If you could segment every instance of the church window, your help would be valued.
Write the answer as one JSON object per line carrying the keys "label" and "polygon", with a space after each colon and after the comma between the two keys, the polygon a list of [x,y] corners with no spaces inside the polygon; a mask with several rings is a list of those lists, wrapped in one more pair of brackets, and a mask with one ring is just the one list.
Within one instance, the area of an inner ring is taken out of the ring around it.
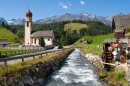
{"label": "church window", "polygon": [[29,22],[27,22],[27,27],[29,27]]}
{"label": "church window", "polygon": [[36,44],[36,39],[34,39],[34,44]]}

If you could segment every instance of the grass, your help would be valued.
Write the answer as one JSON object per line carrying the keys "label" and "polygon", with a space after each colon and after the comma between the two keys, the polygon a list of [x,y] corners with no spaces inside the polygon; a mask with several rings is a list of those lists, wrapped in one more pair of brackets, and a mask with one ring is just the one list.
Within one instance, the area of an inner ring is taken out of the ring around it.
{"label": "grass", "polygon": [[113,34],[109,34],[105,35],[95,36],[84,36],[82,39],[88,40],[86,39],[92,39],[93,42],[91,43],[94,44],[102,45],[102,44],[104,40],[109,38],[113,38]]}
{"label": "grass", "polygon": [[[7,39],[11,44],[22,43],[23,43],[22,40],[20,40],[17,36],[7,29],[1,26],[0,27],[0,40],[4,39],[2,40]],[[16,42],[16,40],[18,41],[20,42]]]}
{"label": "grass", "polygon": [[69,23],[65,25],[64,30],[69,30],[67,29],[76,30],[78,31],[82,28],[87,28],[87,25],[86,24],[76,23]]}
{"label": "grass", "polygon": [[108,84],[122,83],[126,84],[124,85],[126,86],[130,86],[130,84],[126,81],[125,77],[124,73],[125,74],[124,70],[120,70],[116,71],[118,70],[114,71],[116,70],[112,70],[107,73],[108,74],[107,78],[108,80]]}
{"label": "grass", "polygon": [[[16,73],[21,70],[25,68],[29,67],[33,64],[37,64],[37,63],[50,60],[54,58],[60,58],[59,53],[60,52],[55,52],[57,53],[50,54],[45,56],[30,60],[27,60],[23,62],[19,62],[11,65],[0,65],[0,77],[5,76],[7,75],[5,74],[12,73]],[[64,50],[64,52],[65,54],[70,51],[72,50],[70,49],[68,50]]]}
{"label": "grass", "polygon": [[[102,51],[102,47],[101,47],[104,40],[108,38],[112,38],[113,36],[113,34],[109,34],[107,35],[93,36],[85,36],[78,40],[77,42],[73,44],[74,47],[78,47],[81,48],[82,52],[84,55],[88,53],[93,53],[94,54],[101,55]],[[87,44],[84,42],[80,43],[80,40],[81,40],[85,39],[83,40],[92,39],[93,42],[91,44]]]}

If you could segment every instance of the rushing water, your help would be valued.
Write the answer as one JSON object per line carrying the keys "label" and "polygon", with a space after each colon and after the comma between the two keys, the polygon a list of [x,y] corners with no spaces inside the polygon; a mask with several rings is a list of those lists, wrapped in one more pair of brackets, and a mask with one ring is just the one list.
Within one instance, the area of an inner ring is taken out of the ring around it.
{"label": "rushing water", "polygon": [[92,64],[89,63],[87,59],[82,56],[81,55],[81,51],[79,49],[75,49],[67,58],[65,61],[65,62],[61,68],[53,73],[48,79],[46,85],[47,86],[105,86],[107,85],[103,85],[100,81],[99,83],[98,77],[96,73],[96,69],[94,68]]}

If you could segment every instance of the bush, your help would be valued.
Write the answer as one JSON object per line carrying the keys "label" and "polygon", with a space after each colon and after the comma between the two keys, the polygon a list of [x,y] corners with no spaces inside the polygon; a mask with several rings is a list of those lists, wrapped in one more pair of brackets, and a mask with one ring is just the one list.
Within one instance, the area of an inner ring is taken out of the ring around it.
{"label": "bush", "polygon": [[99,75],[100,78],[104,78],[107,77],[107,73],[104,69],[104,71],[102,71]]}
{"label": "bush", "polygon": [[124,73],[125,75],[124,71],[115,71],[115,76],[117,80],[120,80],[124,78],[125,77]]}
{"label": "bush", "polygon": [[87,39],[87,43],[90,44],[93,42],[92,39]]}

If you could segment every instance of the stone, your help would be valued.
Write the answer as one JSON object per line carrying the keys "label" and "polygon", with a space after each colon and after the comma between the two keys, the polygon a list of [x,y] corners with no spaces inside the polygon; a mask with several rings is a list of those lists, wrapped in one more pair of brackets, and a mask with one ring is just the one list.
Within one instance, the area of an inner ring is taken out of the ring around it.
{"label": "stone", "polygon": [[22,82],[26,85],[32,85],[30,86],[34,85],[34,81],[32,79],[29,75],[22,75],[21,78]]}
{"label": "stone", "polygon": [[10,85],[14,82],[13,81],[14,77],[10,77],[7,82],[9,86]]}
{"label": "stone", "polygon": [[19,86],[25,86],[23,82],[21,80],[18,85]]}
{"label": "stone", "polygon": [[44,78],[40,78],[37,80],[37,84],[40,86],[44,86],[45,80]]}

